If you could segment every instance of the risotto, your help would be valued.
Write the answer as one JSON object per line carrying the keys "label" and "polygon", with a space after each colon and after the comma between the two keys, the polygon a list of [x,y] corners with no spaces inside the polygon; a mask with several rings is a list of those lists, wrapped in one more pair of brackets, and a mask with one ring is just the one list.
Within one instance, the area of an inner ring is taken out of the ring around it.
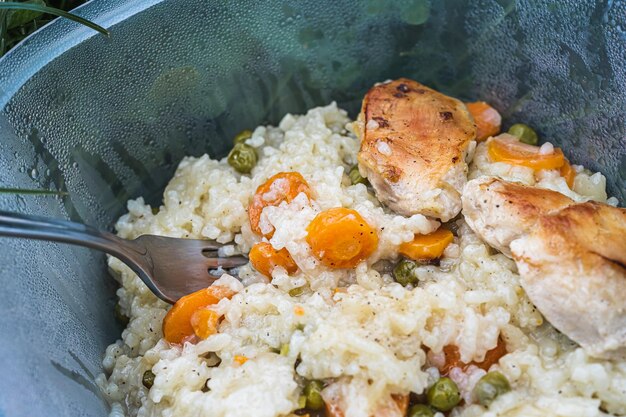
{"label": "risotto", "polygon": [[[309,110],[306,115],[286,115],[277,127],[258,126],[244,143],[255,149],[259,159],[249,175],[236,172],[225,158],[218,161],[206,156],[184,158],[164,192],[162,207],[150,207],[140,198],[128,202],[128,212],[115,224],[119,236],[130,239],[146,234],[216,240],[224,244],[222,255],[247,254],[260,242],[269,243],[274,251],[288,250],[295,267],[275,266],[267,277],[249,264],[225,275],[212,285],[226,288],[232,293],[210,307],[219,318],[217,330],[206,337],[172,343],[163,338],[162,323],[170,306],[155,297],[131,270],[114,257],[108,262],[121,286],[118,291],[120,312],[130,320],[120,339],[107,348],[98,384],[112,405],[111,416],[188,416],[269,417],[318,412],[319,404],[307,403],[311,381],[318,381],[322,400],[347,417],[393,416],[395,408],[406,410],[406,403],[426,403],[434,385],[445,373],[458,388],[459,396],[451,416],[581,416],[626,415],[626,362],[596,359],[551,326],[534,307],[520,285],[515,262],[482,242],[460,216],[443,225],[453,236],[436,262],[417,263],[411,271],[413,281],[397,283],[393,271],[403,244],[439,229],[440,222],[419,214],[401,217],[382,205],[364,181],[352,181],[348,175],[360,148],[351,119],[334,104]],[[310,241],[308,227],[317,215],[339,207],[356,211],[378,236],[377,245],[353,267],[334,268],[324,263]],[[575,165],[572,188],[556,170],[534,170],[501,162],[491,162],[487,153],[488,140],[468,149],[469,178],[492,175],[558,191],[579,202],[591,199],[616,205],[616,199],[607,199],[604,176]],[[298,172],[308,185],[309,193],[301,192],[288,201],[263,208],[259,222],[260,234],[253,231],[247,210],[258,188],[279,172]],[[502,374],[511,386],[490,402],[477,401],[475,386],[488,372]],[[445,366],[451,355],[448,346],[456,346],[457,361],[468,366]],[[504,343],[506,350],[484,369],[488,357]],[[433,407],[427,415],[443,416],[444,407]]]}

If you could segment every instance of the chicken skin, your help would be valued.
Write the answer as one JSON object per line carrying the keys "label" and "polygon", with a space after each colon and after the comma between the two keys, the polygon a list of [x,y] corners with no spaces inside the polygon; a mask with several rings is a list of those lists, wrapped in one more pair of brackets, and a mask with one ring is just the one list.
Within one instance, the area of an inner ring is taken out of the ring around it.
{"label": "chicken skin", "polygon": [[596,357],[625,360],[626,356],[626,256],[626,210],[595,202],[577,203],[555,191],[535,188],[488,177],[483,177],[469,182],[463,191],[463,212],[471,228],[485,241],[515,259],[520,275],[520,282],[530,299],[552,325],[584,348],[588,354]]}
{"label": "chicken skin", "polygon": [[403,78],[374,86],[365,96],[360,114],[355,125],[355,130],[362,143],[358,156],[359,169],[362,175],[368,178],[376,193],[377,198],[395,212],[407,216],[419,213],[446,221],[456,216],[461,210],[461,192],[467,180],[468,167],[465,158],[472,142],[476,137],[476,126],[465,105],[460,101],[442,94],[415,81]]}
{"label": "chicken skin", "polygon": [[574,201],[562,194],[528,186],[517,183],[509,182],[492,177],[482,177],[468,182],[464,189],[462,199],[464,217],[469,226],[487,243],[494,248],[510,257],[511,253],[509,247],[511,242],[530,230],[539,217],[561,209],[575,203]]}

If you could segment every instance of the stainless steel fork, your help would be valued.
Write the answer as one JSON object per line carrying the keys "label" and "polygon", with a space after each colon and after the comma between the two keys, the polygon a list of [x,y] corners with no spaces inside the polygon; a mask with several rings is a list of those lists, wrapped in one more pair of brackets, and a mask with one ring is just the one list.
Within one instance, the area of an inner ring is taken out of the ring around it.
{"label": "stainless steel fork", "polygon": [[243,256],[219,257],[217,251],[222,245],[214,241],[174,238],[151,235],[143,235],[133,240],[122,239],[113,234],[74,222],[0,211],[0,236],[17,237],[62,242],[100,250],[119,259],[133,270],[156,296],[169,303],[174,303],[181,297],[208,286],[220,276],[211,272],[220,268],[227,269],[238,267],[247,263],[248,259]]}

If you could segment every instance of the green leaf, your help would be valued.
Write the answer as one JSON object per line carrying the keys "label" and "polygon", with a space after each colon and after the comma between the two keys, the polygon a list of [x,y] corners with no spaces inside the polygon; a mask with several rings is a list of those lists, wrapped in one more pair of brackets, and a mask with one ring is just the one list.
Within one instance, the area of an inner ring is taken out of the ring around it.
{"label": "green leaf", "polygon": [[9,194],[32,195],[46,195],[61,196],[65,196],[69,194],[64,191],[45,190],[39,189],[28,189],[10,188],[6,188],[0,187],[0,194]]}
{"label": "green leaf", "polygon": [[[24,25],[36,19],[44,13],[40,11],[26,10],[13,10],[9,12],[8,23],[8,30],[13,29]],[[37,4],[41,6],[47,6],[44,0],[28,0],[21,4]]]}
{"label": "green leaf", "polygon": [[49,14],[66,18],[84,25],[101,33],[106,36],[111,35],[106,29],[90,21],[78,16],[53,7],[43,6],[39,4],[11,2],[0,2],[0,10],[4,9],[7,10],[26,10]]}

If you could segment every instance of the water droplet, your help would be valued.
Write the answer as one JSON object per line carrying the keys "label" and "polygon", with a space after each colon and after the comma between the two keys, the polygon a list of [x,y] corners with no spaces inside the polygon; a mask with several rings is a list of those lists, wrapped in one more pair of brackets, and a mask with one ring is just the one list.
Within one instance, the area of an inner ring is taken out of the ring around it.
{"label": "water droplet", "polygon": [[26,202],[22,196],[18,194],[16,195],[17,205],[20,210],[22,210],[26,208]]}
{"label": "water droplet", "polygon": [[38,170],[36,168],[32,168],[29,174],[32,179],[37,179],[38,174]]}

